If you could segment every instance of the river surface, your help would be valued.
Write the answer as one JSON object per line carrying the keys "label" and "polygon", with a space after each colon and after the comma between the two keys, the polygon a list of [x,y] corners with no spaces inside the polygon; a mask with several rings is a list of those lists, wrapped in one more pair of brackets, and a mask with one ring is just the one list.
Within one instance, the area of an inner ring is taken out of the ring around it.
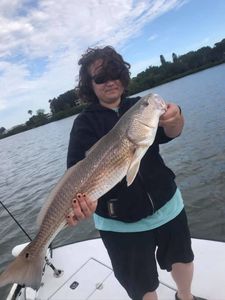
{"label": "river surface", "polygon": [[[183,194],[189,221],[192,236],[201,238],[225,241],[225,64],[205,70],[165,84],[139,94],[144,95],[151,91],[159,94],[164,97],[167,101],[176,103],[181,106],[186,121],[184,130],[181,136],[168,144],[161,146],[161,152],[167,164],[177,175],[177,182]],[[36,229],[36,217],[45,199],[60,177],[64,174],[66,167],[66,156],[70,132],[75,116],[52,123],[0,140],[0,199],[12,213],[33,239]],[[27,237],[23,233],[0,205],[0,271],[2,271],[7,262],[12,259],[11,250],[13,246],[28,241]],[[83,221],[76,227],[67,229],[56,237],[53,245],[58,245],[97,236],[97,232],[94,228],[92,219]],[[9,287],[0,289],[0,299],[5,299]]]}

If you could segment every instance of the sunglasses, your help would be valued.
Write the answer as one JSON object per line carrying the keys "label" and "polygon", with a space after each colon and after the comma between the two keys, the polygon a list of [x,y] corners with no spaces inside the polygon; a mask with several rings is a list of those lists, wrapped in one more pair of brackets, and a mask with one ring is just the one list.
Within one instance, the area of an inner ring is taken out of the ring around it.
{"label": "sunglasses", "polygon": [[107,82],[108,81],[113,80],[117,80],[121,79],[121,74],[123,70],[122,69],[119,69],[115,70],[115,71],[111,73],[110,71],[110,73],[106,72],[102,72],[91,77],[91,78],[95,83],[96,84],[102,84]]}

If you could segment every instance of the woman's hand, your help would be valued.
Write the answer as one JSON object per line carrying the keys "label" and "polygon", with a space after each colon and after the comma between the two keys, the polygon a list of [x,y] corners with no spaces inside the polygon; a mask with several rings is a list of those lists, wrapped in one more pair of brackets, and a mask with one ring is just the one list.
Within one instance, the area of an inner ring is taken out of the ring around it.
{"label": "woman's hand", "polygon": [[67,222],[69,226],[75,225],[79,222],[78,221],[85,219],[89,217],[95,212],[97,205],[97,201],[92,201],[85,193],[83,194],[79,193],[75,196],[77,197],[73,199],[72,204],[73,211],[67,215]]}
{"label": "woman's hand", "polygon": [[184,119],[180,109],[179,106],[173,103],[168,103],[167,106],[167,110],[160,118],[159,122],[159,126],[163,127],[165,132],[167,136],[173,138],[179,135],[182,131],[184,124]]}

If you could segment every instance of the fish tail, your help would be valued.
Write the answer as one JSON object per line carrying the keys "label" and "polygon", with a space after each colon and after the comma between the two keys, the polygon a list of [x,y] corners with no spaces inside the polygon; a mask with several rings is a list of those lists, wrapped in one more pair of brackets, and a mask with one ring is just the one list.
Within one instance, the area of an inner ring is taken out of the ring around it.
{"label": "fish tail", "polygon": [[45,252],[43,249],[41,253],[33,256],[31,251],[32,245],[32,241],[15,259],[15,260],[10,263],[6,269],[0,276],[0,287],[1,287],[10,283],[19,283],[17,284],[28,286],[36,290],[38,290],[40,286],[41,282],[43,266],[45,256]]}

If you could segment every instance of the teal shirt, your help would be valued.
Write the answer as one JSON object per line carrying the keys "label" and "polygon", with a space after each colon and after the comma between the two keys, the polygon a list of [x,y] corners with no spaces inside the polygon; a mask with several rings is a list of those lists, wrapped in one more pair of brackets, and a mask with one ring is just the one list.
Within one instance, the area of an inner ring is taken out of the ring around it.
{"label": "teal shirt", "polygon": [[105,231],[122,232],[140,232],[150,230],[156,228],[165,224],[175,218],[182,210],[184,206],[182,197],[181,193],[179,189],[177,189],[173,197],[161,208],[154,213],[154,214],[147,217],[136,222],[128,223],[116,220],[104,218],[94,213],[94,220],[96,229]]}

